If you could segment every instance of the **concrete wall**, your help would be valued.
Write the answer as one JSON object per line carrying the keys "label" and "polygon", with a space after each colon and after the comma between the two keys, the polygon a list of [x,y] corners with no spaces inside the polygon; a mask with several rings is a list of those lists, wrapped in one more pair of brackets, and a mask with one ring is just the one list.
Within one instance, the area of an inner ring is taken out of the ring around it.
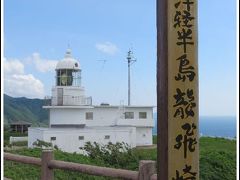
{"label": "concrete wall", "polygon": [[36,141],[38,140],[36,139],[43,140],[43,135],[42,131],[37,128],[28,128],[28,147],[33,147],[32,144]]}
{"label": "concrete wall", "polygon": [[28,141],[28,136],[20,137],[14,137],[10,136],[9,141],[10,145],[11,144],[14,142]]}
{"label": "concrete wall", "polygon": [[[73,152],[81,146],[82,141],[76,140],[75,138],[82,135],[86,138],[84,140],[95,141],[103,144],[106,140],[102,138],[109,128],[111,138],[111,142],[122,141],[129,143],[129,138],[131,138],[131,144],[136,144],[133,146],[141,146],[152,145],[152,130],[153,124],[152,107],[124,107],[126,108],[115,106],[93,106],[77,107],[71,106],[73,107],[54,107],[50,108],[50,125],[66,125],[66,131],[59,133],[57,139],[61,139],[53,142],[53,144],[56,143],[60,148],[64,149],[69,152]],[[77,134],[73,136],[72,132],[68,132],[67,125],[85,125],[85,128],[82,128]],[[119,131],[113,132],[117,128],[127,130],[127,127],[131,127],[135,128],[135,135],[127,136],[123,134]],[[51,130],[48,132],[44,132],[44,141],[49,141],[49,138],[54,135]],[[124,112],[134,112],[134,119],[125,119]],[[93,112],[93,120],[86,120],[86,112]],[[139,118],[139,112],[147,112],[147,117],[144,119]],[[74,144],[76,145],[71,145],[71,149],[67,149],[70,144]],[[56,132],[56,128],[52,128]],[[91,128],[96,129],[91,131]]]}
{"label": "concrete wall", "polygon": [[50,125],[55,124],[56,124],[69,125],[67,124],[76,125],[85,124],[86,122],[85,117],[85,113],[84,109],[68,108],[52,108],[54,109],[50,109]]}
{"label": "concrete wall", "polygon": [[[110,126],[114,125],[127,126],[146,127],[144,126],[150,127],[154,127],[152,113],[152,108],[150,107],[140,107],[134,108],[130,107],[126,107],[123,109],[119,107],[104,107],[98,106],[91,109],[89,109],[89,112],[93,112],[93,120],[86,120],[86,126]],[[134,112],[134,119],[125,119],[124,114],[124,112]],[[147,112],[147,118],[145,119],[139,119],[139,112]],[[88,111],[88,110],[84,110],[85,112]]]}
{"label": "concrete wall", "polygon": [[63,97],[63,104],[61,105],[85,105],[87,103],[85,95],[85,91],[83,87],[64,86],[63,86],[52,87],[52,105],[58,105],[58,93],[57,89],[60,88],[64,89],[63,90],[62,99]]}
{"label": "concrete wall", "polygon": [[83,96],[85,95],[85,91],[83,87],[79,87],[67,86],[56,86],[52,88],[52,95],[53,97],[57,97],[57,89],[59,88],[63,88],[63,95],[74,96]]}
{"label": "concrete wall", "polygon": [[136,145],[139,146],[145,146],[152,145],[152,128],[146,127],[137,127],[136,130]]}
{"label": "concrete wall", "polygon": [[[81,124],[85,124],[85,125],[90,127],[97,126],[113,126],[117,125],[122,126],[148,127],[153,127],[154,125],[152,114],[152,108],[150,107],[128,108],[124,108],[124,110],[116,106],[117,107],[93,107],[89,106],[89,108],[85,107],[86,108],[51,108],[50,111],[50,124],[61,124],[65,125],[70,124],[74,125]],[[134,119],[125,119],[124,114],[124,112],[134,112]],[[93,114],[93,120],[86,120],[86,113],[88,112],[92,112]],[[147,118],[145,119],[139,119],[139,112],[146,112],[147,114]]]}
{"label": "concrete wall", "polygon": [[112,126],[117,124],[115,123],[120,117],[120,115],[118,111],[118,108],[95,108],[95,107],[92,109],[86,109],[85,112],[93,112],[93,120],[86,120],[86,126]]}
{"label": "concrete wall", "polygon": [[[29,130],[29,136],[28,147],[32,148],[33,147],[32,143],[39,139],[47,142],[51,142],[53,145],[57,145],[59,149],[63,151],[70,152],[77,152],[82,153],[82,152],[79,148],[79,147],[83,147],[85,143],[89,141],[92,142],[97,142],[101,144],[106,144],[109,142],[115,143],[118,142],[122,142],[122,141],[128,144],[132,147],[136,147],[136,128],[132,127],[116,128],[117,127],[109,128],[101,128],[95,127],[97,128],[93,128],[87,129],[88,128],[78,129],[65,129],[49,128],[37,128]],[[84,140],[79,140],[79,136],[84,136]],[[51,141],[51,137],[56,137],[56,140]],[[109,139],[105,139],[106,135],[111,137]]]}

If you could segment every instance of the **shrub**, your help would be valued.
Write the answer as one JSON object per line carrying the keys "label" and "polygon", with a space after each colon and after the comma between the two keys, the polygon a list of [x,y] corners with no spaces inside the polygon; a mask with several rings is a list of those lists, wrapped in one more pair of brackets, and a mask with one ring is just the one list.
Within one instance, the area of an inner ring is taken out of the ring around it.
{"label": "shrub", "polygon": [[9,142],[8,141],[4,141],[4,147],[5,147],[9,146]]}
{"label": "shrub", "polygon": [[35,147],[44,148],[52,147],[52,143],[43,141],[38,139],[37,138],[37,142],[36,140],[33,144]]}
{"label": "shrub", "polygon": [[54,149],[59,150],[58,146],[56,145],[54,145]]}
{"label": "shrub", "polygon": [[56,150],[60,150],[59,149],[57,145],[52,146],[54,145],[50,142],[48,142],[37,139],[38,140],[34,142],[33,145],[34,146],[37,148],[43,148],[41,149],[47,148],[51,148]]}
{"label": "shrub", "polygon": [[[109,143],[105,145],[101,145],[95,142],[94,143],[88,142],[87,142],[83,148],[79,148],[83,150],[84,150],[91,159],[101,160],[102,161],[108,165],[111,166],[118,168],[126,168],[126,165],[131,165],[132,162],[138,162],[138,158],[133,151],[129,145],[123,142],[118,142],[115,144],[114,144],[110,142]],[[137,163],[134,163],[134,167],[135,165]]]}
{"label": "shrub", "polygon": [[202,155],[200,158],[200,178],[206,180],[219,179],[223,179],[234,180],[236,177],[236,158],[235,154],[230,152],[224,151],[220,151],[214,150],[216,151],[204,151],[203,150]]}

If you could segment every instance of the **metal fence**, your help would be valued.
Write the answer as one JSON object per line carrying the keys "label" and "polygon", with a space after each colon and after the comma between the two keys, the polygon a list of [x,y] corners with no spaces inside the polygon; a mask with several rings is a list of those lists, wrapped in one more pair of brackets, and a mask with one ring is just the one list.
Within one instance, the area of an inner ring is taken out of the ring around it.
{"label": "metal fence", "polygon": [[110,177],[114,178],[134,180],[157,180],[156,167],[156,163],[155,161],[145,160],[140,161],[139,166],[139,171],[135,171],[120,169],[118,169],[103,167],[88,165],[69,162],[60,161],[58,160],[54,160],[53,150],[44,150],[43,149],[41,158],[30,157],[8,153],[4,153],[4,158],[5,160],[14,161],[22,163],[34,165],[39,166],[41,166],[41,180],[53,180],[54,176],[53,169],[59,169],[64,170],[75,171],[86,174],[90,175]]}
{"label": "metal fence", "polygon": [[52,97],[48,96],[44,98],[44,105],[47,106],[66,106],[83,105],[90,105],[91,107],[92,103],[92,97],[75,96],[66,95],[62,95],[64,96]]}

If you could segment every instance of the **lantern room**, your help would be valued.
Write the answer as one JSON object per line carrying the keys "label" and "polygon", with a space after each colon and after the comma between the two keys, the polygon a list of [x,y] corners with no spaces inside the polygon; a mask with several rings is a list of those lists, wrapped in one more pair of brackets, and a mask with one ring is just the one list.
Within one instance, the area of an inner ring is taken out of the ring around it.
{"label": "lantern room", "polygon": [[59,62],[58,63],[56,67],[56,86],[81,86],[81,71],[80,66],[78,61],[73,58],[72,57],[71,50],[69,49],[67,49],[64,59]]}

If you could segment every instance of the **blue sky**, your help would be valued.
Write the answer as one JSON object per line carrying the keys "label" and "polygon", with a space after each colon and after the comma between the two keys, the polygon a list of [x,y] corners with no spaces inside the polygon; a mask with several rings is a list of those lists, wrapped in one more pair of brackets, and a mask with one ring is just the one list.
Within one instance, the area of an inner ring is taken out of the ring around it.
{"label": "blue sky", "polygon": [[[156,105],[156,9],[154,0],[123,0],[119,1],[105,0],[92,0],[88,1],[78,0],[57,1],[53,0],[49,1],[43,0],[39,1],[23,0],[19,1],[7,0],[4,4],[4,52],[5,76],[4,85],[5,93],[13,96],[40,97],[51,94],[51,88],[54,83],[54,66],[57,61],[62,59],[69,44],[72,50],[73,56],[81,62],[83,84],[86,89],[86,94],[93,97],[93,103],[98,104],[103,102],[118,105],[122,99],[127,104],[127,68],[126,57],[128,49],[132,47],[137,62],[132,65],[132,104],[139,105]],[[199,0],[199,43],[200,115],[216,115],[220,116],[235,115],[236,108],[236,0],[225,1],[221,0]]]}

